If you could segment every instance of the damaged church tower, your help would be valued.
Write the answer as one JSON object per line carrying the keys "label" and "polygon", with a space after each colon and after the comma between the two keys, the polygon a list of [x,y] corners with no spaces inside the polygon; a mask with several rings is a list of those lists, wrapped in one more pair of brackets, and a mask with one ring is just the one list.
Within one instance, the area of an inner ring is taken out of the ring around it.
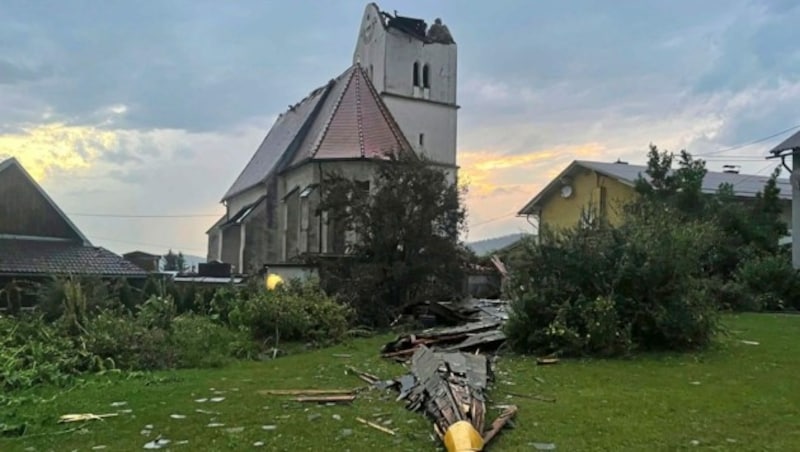
{"label": "damaged church tower", "polygon": [[376,3],[369,3],[365,10],[352,63],[360,63],[366,70],[373,84],[416,152],[436,162],[452,166],[454,173],[456,164],[457,106],[457,47],[447,27],[437,18],[430,27],[421,19],[393,15],[380,11]]}
{"label": "damaged church tower", "polygon": [[208,260],[227,263],[235,274],[256,274],[268,267],[272,272],[289,278],[309,274],[306,257],[341,256],[356,238],[354,234],[325,213],[316,215],[327,174],[337,173],[356,181],[365,187],[374,186],[377,169],[389,152],[426,157],[447,172],[452,183],[457,181],[456,150],[456,45],[447,27],[438,19],[429,27],[424,20],[387,14],[371,2],[365,9],[352,62],[345,71],[314,89],[279,115],[248,163],[221,199],[227,210],[208,231]]}

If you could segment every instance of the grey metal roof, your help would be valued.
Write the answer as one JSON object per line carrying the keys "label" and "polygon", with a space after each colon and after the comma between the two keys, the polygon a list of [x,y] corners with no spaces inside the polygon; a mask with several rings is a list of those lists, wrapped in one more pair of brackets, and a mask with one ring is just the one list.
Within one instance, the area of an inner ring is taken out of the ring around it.
{"label": "grey metal roof", "polygon": [[327,85],[313,91],[304,99],[279,116],[255,153],[244,169],[223,197],[226,200],[257,185],[265,180],[273,170],[278,162],[301,131],[304,125],[312,114],[327,89]]}
{"label": "grey metal roof", "polygon": [[800,131],[798,131],[772,149],[769,153],[776,154],[780,154],[781,152],[796,149],[800,149]]}
{"label": "grey metal roof", "polygon": [[[525,215],[533,213],[534,208],[550,193],[558,186],[558,179],[571,173],[577,168],[587,168],[617,180],[628,185],[634,185],[640,174],[648,181],[649,177],[645,172],[647,167],[643,165],[635,165],[624,163],[617,163],[586,161],[574,161],[557,177],[535,196],[519,211],[518,215]],[[752,198],[761,191],[770,176],[728,173],[713,171],[708,171],[703,181],[702,192],[710,194],[716,193],[720,185],[727,183],[733,186],[734,193],[737,197]],[[777,184],[780,190],[779,199],[791,200],[792,189],[788,179],[778,179]]]}
{"label": "grey metal roof", "polygon": [[123,258],[101,247],[87,246],[79,242],[17,239],[0,239],[0,275],[61,275],[68,274],[137,277],[143,277],[148,276],[146,272]]}

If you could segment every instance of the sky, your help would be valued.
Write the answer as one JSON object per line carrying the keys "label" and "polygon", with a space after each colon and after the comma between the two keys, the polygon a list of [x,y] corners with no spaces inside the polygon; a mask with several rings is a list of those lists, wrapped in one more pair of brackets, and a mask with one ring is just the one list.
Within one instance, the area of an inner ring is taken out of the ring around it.
{"label": "sky", "polygon": [[[120,253],[136,249],[163,254],[168,248],[203,256],[206,251],[206,231],[224,211],[220,199],[253,154],[279,113],[349,67],[366,1],[255,1],[165,0],[160,2],[5,0],[0,11],[0,159],[14,155],[95,245]],[[740,165],[743,173],[768,174],[777,163],[763,159],[768,149],[793,132],[746,145],[800,124],[800,3],[793,0],[615,1],[564,0],[559,2],[446,0],[430,1],[378,1],[380,9],[432,21],[440,16],[458,44],[458,162],[462,181],[468,184],[469,242],[532,229],[516,212],[574,159],[644,163],[649,144],[675,152],[685,149],[698,157],[708,153],[708,169],[719,171],[726,162]]]}

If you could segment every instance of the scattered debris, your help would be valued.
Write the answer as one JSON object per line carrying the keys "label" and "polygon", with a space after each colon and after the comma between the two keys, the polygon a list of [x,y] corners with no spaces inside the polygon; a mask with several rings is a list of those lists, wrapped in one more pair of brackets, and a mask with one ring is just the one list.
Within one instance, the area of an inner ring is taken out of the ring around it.
{"label": "scattered debris", "polygon": [[123,401],[118,401],[120,402],[113,402],[109,405],[112,407],[119,407],[127,405],[127,402]]}
{"label": "scattered debris", "polygon": [[208,399],[206,398],[198,398],[200,399],[195,399],[195,402],[200,403],[204,403],[208,401]]}
{"label": "scattered debris", "polygon": [[496,300],[469,300],[458,302],[442,302],[428,303],[424,305],[427,311],[448,324],[456,324],[456,326],[429,328],[418,333],[400,337],[383,347],[382,356],[389,358],[395,358],[404,361],[415,352],[418,347],[423,345],[435,350],[448,351],[470,351],[480,348],[485,349],[495,349],[502,345],[506,339],[502,326],[508,318],[506,301]]}
{"label": "scattered debris", "polygon": [[324,389],[285,389],[281,390],[261,390],[257,393],[264,395],[296,395],[300,396],[315,395],[347,395],[351,394],[355,391],[351,389],[332,389],[328,390]]}
{"label": "scattered debris", "polygon": [[144,449],[160,449],[167,446],[171,441],[169,439],[159,438],[157,439],[149,442],[144,445]]}
{"label": "scattered debris", "polygon": [[267,431],[273,431],[277,429],[277,426],[275,425],[262,425],[262,430]]}
{"label": "scattered debris", "polygon": [[231,427],[224,430],[228,433],[240,433],[244,431],[244,427]]}
{"label": "scattered debris", "polygon": [[102,450],[107,449],[107,446],[105,445],[97,445],[90,448],[93,450]]}
{"label": "scattered debris", "polygon": [[225,400],[225,397],[214,397],[209,399],[211,402],[215,402],[216,403],[221,402]]}
{"label": "scattered debris", "polygon": [[114,413],[102,414],[98,415],[90,413],[84,413],[80,414],[68,414],[62,415],[59,419],[58,423],[64,423],[84,421],[95,420],[102,420],[105,418],[118,416],[118,413]]}
{"label": "scattered debris", "polygon": [[353,356],[349,354],[334,354],[331,356],[338,358],[350,358]]}
{"label": "scattered debris", "polygon": [[536,359],[538,365],[546,365],[557,364],[559,361],[559,359],[554,357],[540,357]]}
{"label": "scattered debris", "polygon": [[174,443],[177,445],[184,445],[189,443],[189,441],[187,440],[181,440]]}
{"label": "scattered debris", "polygon": [[338,414],[334,414],[333,413],[332,418],[337,421],[341,421],[342,419],[340,415]]}
{"label": "scattered debris", "polygon": [[185,419],[186,417],[186,415],[178,414],[172,414],[169,416],[173,419]]}
{"label": "scattered debris", "polygon": [[196,409],[195,412],[203,414],[208,414],[210,415],[215,414],[219,414],[219,412],[212,411],[201,409]]}
{"label": "scattered debris", "polygon": [[355,400],[356,396],[354,395],[323,395],[319,396],[301,396],[294,399],[295,401],[302,402],[332,403],[349,403]]}
{"label": "scattered debris", "polygon": [[207,427],[211,428],[224,427],[225,424],[222,423],[212,422],[208,424],[207,423]]}
{"label": "scattered debris", "polygon": [[340,435],[343,437],[351,436],[353,434],[353,430],[351,429],[343,429],[340,431]]}
{"label": "scattered debris", "polygon": [[356,420],[361,423],[369,426],[373,428],[394,436],[396,433],[392,430],[382,426],[366,420],[360,417],[357,417]]}
{"label": "scattered debris", "polygon": [[526,398],[528,399],[551,403],[555,403],[557,398],[553,397],[549,397],[537,395],[533,395],[513,392],[506,391],[506,394],[516,397]]}
{"label": "scattered debris", "polygon": [[262,447],[266,444],[262,441],[257,441],[253,443],[254,448],[255,447]]}
{"label": "scattered debris", "polygon": [[760,345],[760,343],[756,341],[746,340],[741,340],[741,343],[748,345]]}
{"label": "scattered debris", "polygon": [[533,442],[535,443],[529,443],[537,450],[556,450],[556,445],[552,443],[539,443]]}

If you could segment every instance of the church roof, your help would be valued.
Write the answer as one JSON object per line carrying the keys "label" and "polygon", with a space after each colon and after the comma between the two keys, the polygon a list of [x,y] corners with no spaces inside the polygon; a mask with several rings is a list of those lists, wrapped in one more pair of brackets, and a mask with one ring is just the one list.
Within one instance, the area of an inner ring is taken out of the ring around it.
{"label": "church roof", "polygon": [[360,65],[355,64],[337,78],[310,130],[292,159],[292,166],[308,160],[343,159],[356,159],[360,158],[377,159],[383,158],[388,151],[410,152],[412,148]]}
{"label": "church roof", "polygon": [[248,164],[223,198],[228,199],[263,182],[275,172],[313,160],[340,159],[381,159],[387,151],[413,152],[412,148],[362,68],[359,64],[355,64],[325,86],[315,90],[307,97],[279,117]]}

